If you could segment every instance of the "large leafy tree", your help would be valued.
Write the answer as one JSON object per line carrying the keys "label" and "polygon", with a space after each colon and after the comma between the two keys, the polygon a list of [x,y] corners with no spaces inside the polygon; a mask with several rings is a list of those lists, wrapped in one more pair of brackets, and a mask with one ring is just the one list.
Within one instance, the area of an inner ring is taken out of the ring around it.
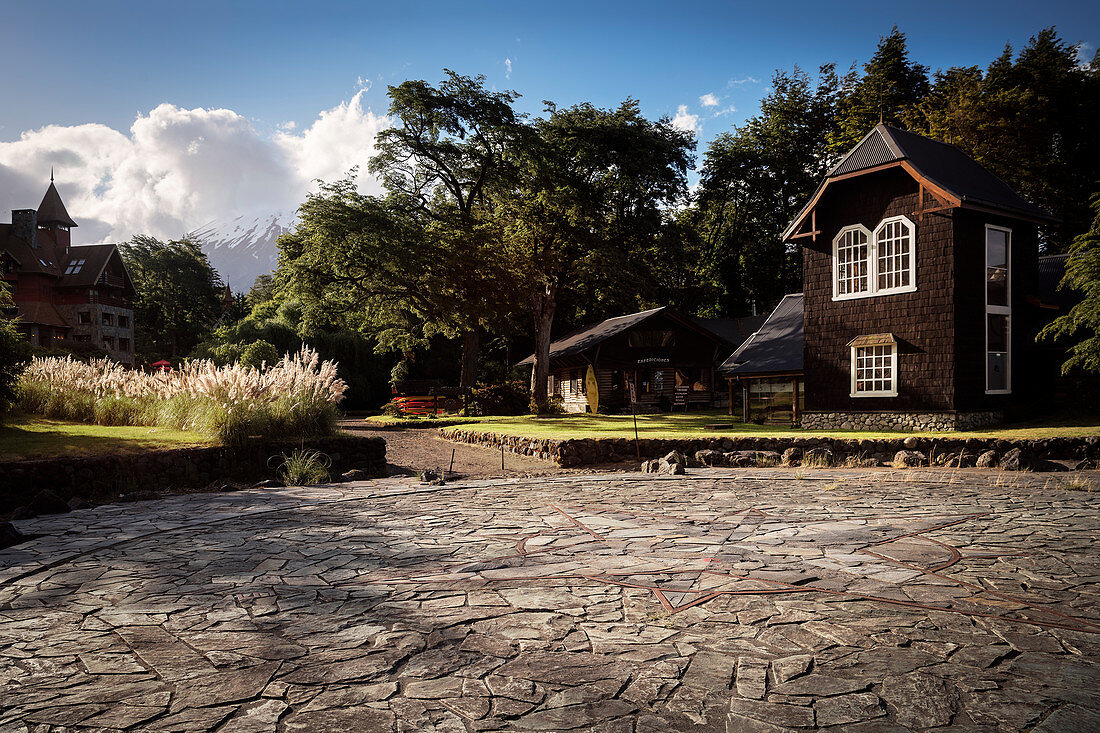
{"label": "large leafy tree", "polygon": [[1062,337],[1080,339],[1069,349],[1069,357],[1063,366],[1063,373],[1070,373],[1074,368],[1100,375],[1100,192],[1093,195],[1091,204],[1094,216],[1090,229],[1077,237],[1070,248],[1070,255],[1067,259],[1066,273],[1060,287],[1078,291],[1083,298],[1065,314],[1056,319],[1041,332],[1040,338],[1053,338]]}
{"label": "large leafy tree", "polygon": [[535,362],[532,372],[532,395],[539,406],[546,404],[551,334],[560,300],[571,291],[584,293],[613,273],[622,287],[631,284],[630,269],[638,262],[631,259],[661,227],[663,208],[682,199],[686,192],[686,172],[693,160],[694,135],[674,128],[668,118],[655,122],[643,118],[636,100],[628,100],[615,109],[601,109],[587,103],[561,109],[548,102],[545,116],[536,121],[516,148],[517,175],[512,188],[501,197],[505,227],[506,257],[516,289],[526,300],[534,320]]}
{"label": "large leafy tree", "polygon": [[134,305],[135,345],[137,352],[146,356],[173,357],[187,355],[214,326],[224,309],[224,284],[197,242],[187,239],[164,242],[143,234],[120,246],[120,252],[137,292],[137,299]]}
{"label": "large leafy tree", "polygon": [[845,89],[838,102],[837,111],[837,128],[829,138],[833,152],[838,155],[845,153],[881,121],[896,126],[907,127],[911,126],[916,108],[929,92],[928,68],[910,60],[905,35],[895,26],[887,36],[882,37],[872,58],[865,64],[863,76],[848,75],[845,79]]}
{"label": "large leafy tree", "polygon": [[0,280],[0,422],[18,398],[18,387],[19,379],[31,354],[30,342],[19,333],[15,319],[9,316],[9,311],[13,310],[12,299],[6,283]]}
{"label": "large leafy tree", "polygon": [[700,279],[716,283],[719,300],[703,310],[714,315],[749,313],[754,303],[761,310],[778,301],[782,295],[801,288],[801,252],[782,241],[782,231],[809,197],[833,160],[828,141],[836,129],[836,102],[840,84],[832,64],[821,67],[816,82],[797,67],[793,72],[777,71],[772,80],[772,91],[762,100],[760,113],[740,127],[716,137],[706,151],[695,215],[703,250],[699,259]]}
{"label": "large leafy tree", "polygon": [[[510,164],[509,150],[523,133],[524,122],[511,106],[518,94],[488,90],[483,76],[467,77],[445,69],[446,79],[434,87],[423,81],[408,81],[389,89],[391,104],[389,112],[399,124],[378,134],[377,154],[370,162],[370,171],[379,175],[390,194],[386,207],[394,214],[415,223],[435,262],[434,273],[427,286],[435,290],[447,307],[432,309],[420,305],[409,310],[435,330],[464,339],[460,384],[468,387],[474,384],[481,332],[499,321],[507,294],[502,288],[497,263],[498,224],[495,219],[494,192],[510,185],[514,169]],[[391,276],[424,286],[421,272],[389,272]]]}
{"label": "large leafy tree", "polygon": [[920,105],[919,129],[927,135],[955,144],[1006,181],[1028,199],[1063,218],[1062,227],[1045,233],[1046,247],[1059,252],[1090,225],[1089,199],[1100,163],[1100,138],[1093,132],[1100,109],[1100,66],[1095,59],[1090,64],[1078,64],[1078,45],[1065,43],[1051,27],[1037,34],[1016,57],[1009,47],[983,72],[976,67],[954,68],[936,74],[930,96]]}

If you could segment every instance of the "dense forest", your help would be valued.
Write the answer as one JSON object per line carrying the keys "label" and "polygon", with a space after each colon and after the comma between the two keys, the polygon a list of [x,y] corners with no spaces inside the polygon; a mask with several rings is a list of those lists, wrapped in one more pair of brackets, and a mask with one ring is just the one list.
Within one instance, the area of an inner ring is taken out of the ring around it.
{"label": "dense forest", "polygon": [[[393,126],[380,134],[369,172],[385,185],[384,196],[361,194],[355,169],[343,180],[325,183],[301,205],[296,228],[281,238],[278,270],[259,279],[250,293],[227,299],[217,274],[195,244],[136,238],[122,251],[140,292],[135,317],[138,353],[264,362],[308,342],[341,364],[355,406],[376,407],[386,400],[391,379],[432,376],[468,387],[531,378],[535,396],[545,395],[546,359],[540,359],[532,377],[514,372],[511,365],[533,351],[544,356],[552,338],[596,320],[663,304],[700,317],[738,316],[770,310],[784,294],[801,290],[801,252],[780,234],[837,160],[881,121],[956,145],[1064,222],[1041,233],[1047,252],[1074,251],[1070,275],[1092,301],[1051,332],[1077,340],[1076,364],[1100,369],[1095,323],[1100,317],[1096,225],[1090,203],[1100,187],[1100,57],[1087,62],[1052,29],[1043,30],[1018,52],[1008,47],[987,66],[931,70],[909,56],[905,35],[896,28],[883,37],[869,62],[841,73],[833,62],[811,73],[798,68],[776,71],[757,115],[716,137],[698,157],[693,134],[675,128],[670,119],[648,120],[632,98],[609,110],[582,103],[565,109],[547,102],[542,114],[533,118],[516,112],[517,94],[486,89],[485,80],[445,71],[443,82],[408,81],[389,88]],[[689,173],[698,163],[699,185],[689,188]]]}

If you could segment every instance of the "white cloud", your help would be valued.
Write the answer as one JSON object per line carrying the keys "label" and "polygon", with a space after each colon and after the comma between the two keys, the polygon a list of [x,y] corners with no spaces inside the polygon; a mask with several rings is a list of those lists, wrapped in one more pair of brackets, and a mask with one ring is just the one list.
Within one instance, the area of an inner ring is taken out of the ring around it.
{"label": "white cloud", "polygon": [[719,105],[719,99],[712,93],[708,93],[699,97],[699,100],[703,107],[713,107]]}
{"label": "white cloud", "polygon": [[505,78],[509,80],[512,72],[512,62],[510,58],[506,58],[504,62],[506,70]]}
{"label": "white cloud", "polygon": [[718,117],[726,115],[737,111],[735,105],[731,105],[726,108],[717,112],[715,112],[714,117]]}
{"label": "white cloud", "polygon": [[1090,64],[1097,49],[1091,44],[1081,41],[1078,45],[1076,56],[1076,60],[1078,68],[1087,68]]}
{"label": "white cloud", "polygon": [[699,116],[694,114],[689,114],[687,105],[679,105],[677,112],[672,121],[672,126],[680,130],[695,132],[699,132],[699,123],[698,125]]}
{"label": "white cloud", "polygon": [[284,124],[272,137],[260,133],[246,118],[229,109],[186,109],[165,103],[137,117],[127,134],[97,123],[69,126],[52,125],[23,133],[17,141],[0,142],[0,210],[37,206],[45,189],[50,168],[55,168],[58,187],[70,213],[81,226],[75,239],[82,243],[124,240],[137,233],[176,238],[208,222],[244,215],[294,210],[313,186],[313,179],[336,180],[357,164],[360,168],[360,186],[364,191],[378,192],[381,186],[364,172],[378,132],[389,125],[389,119],[362,108],[363,88],[349,100],[321,113],[309,127],[295,133],[293,124]]}
{"label": "white cloud", "polygon": [[756,84],[760,83],[758,79],[752,76],[748,76],[740,79],[731,79],[726,86],[730,87],[738,85],[747,84]]}

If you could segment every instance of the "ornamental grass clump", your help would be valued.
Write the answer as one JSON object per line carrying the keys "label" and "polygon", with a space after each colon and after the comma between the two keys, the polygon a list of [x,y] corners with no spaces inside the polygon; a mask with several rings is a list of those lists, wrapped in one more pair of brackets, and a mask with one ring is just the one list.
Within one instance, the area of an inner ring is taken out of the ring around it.
{"label": "ornamental grass clump", "polygon": [[107,359],[96,359],[86,363],[69,358],[35,358],[22,375],[20,407],[26,412],[52,418],[106,425],[138,425],[194,431],[223,444],[239,444],[253,437],[300,438],[332,434],[347,385],[338,375],[335,362],[321,361],[317,353],[307,347],[269,367],[217,366],[210,360],[193,361],[172,372],[147,373],[129,370]]}

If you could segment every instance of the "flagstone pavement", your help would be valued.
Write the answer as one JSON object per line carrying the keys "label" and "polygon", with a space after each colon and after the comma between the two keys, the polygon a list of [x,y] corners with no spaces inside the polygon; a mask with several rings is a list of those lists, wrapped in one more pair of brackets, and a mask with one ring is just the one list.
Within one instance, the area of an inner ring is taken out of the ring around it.
{"label": "flagstone pavement", "polygon": [[429,488],[409,479],[180,497],[103,507],[17,523],[38,538],[0,553],[0,731],[124,730],[175,731],[380,731],[587,730],[608,732],[845,730],[1100,731],[1100,494],[1069,490],[1039,477],[970,472],[872,472],[699,469],[684,476],[617,474],[467,482]]}

